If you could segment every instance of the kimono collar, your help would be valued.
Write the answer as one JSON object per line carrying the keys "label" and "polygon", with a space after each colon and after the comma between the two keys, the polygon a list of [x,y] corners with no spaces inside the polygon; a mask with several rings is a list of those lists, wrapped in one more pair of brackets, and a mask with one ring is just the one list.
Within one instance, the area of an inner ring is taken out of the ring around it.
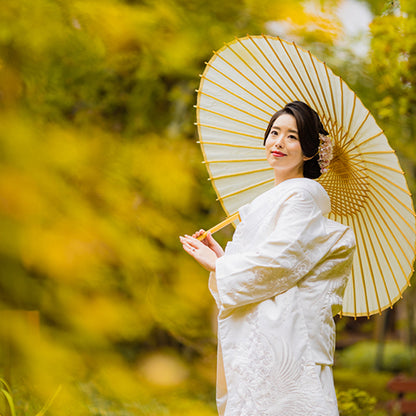
{"label": "kimono collar", "polygon": [[321,184],[314,180],[307,178],[294,178],[283,181],[275,187],[276,191],[278,190],[279,194],[298,190],[307,191],[312,197],[321,211],[323,215],[328,215],[331,210],[331,204],[330,199],[326,191]]}

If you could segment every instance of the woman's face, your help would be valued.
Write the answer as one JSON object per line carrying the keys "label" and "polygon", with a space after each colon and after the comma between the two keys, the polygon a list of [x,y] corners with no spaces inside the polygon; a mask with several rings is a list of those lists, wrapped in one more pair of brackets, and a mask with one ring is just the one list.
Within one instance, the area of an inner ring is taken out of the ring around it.
{"label": "woman's face", "polygon": [[310,159],[303,155],[302,149],[300,144],[298,132],[295,118],[289,114],[281,114],[274,122],[266,141],[265,146],[267,159],[270,165],[275,171],[275,177],[280,176],[284,179],[288,179],[294,177],[303,177],[303,164],[305,160]]}

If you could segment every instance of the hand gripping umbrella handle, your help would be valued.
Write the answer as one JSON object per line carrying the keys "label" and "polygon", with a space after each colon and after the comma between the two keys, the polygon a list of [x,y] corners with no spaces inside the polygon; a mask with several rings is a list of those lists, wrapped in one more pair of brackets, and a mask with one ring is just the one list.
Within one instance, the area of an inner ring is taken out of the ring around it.
{"label": "hand gripping umbrella handle", "polygon": [[239,213],[240,212],[236,212],[224,220],[207,231],[205,232],[196,239],[201,240],[202,240],[206,237],[208,232],[212,234],[219,230],[223,228],[237,219],[241,221],[241,219]]}

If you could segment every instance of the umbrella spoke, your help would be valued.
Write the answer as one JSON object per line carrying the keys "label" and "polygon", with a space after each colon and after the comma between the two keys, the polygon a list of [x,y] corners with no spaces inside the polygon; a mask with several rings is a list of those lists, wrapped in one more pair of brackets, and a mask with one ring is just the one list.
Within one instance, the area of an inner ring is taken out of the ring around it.
{"label": "umbrella spoke", "polygon": [[[267,119],[262,118],[255,115],[250,112],[244,110],[240,107],[237,107],[219,99],[216,97],[211,96],[201,91],[201,95],[204,95],[223,104],[227,106],[243,113],[249,116],[257,119],[266,125],[268,124],[269,120]],[[197,110],[198,111],[202,110],[205,111],[211,111],[198,105],[194,106]],[[244,101],[247,103],[251,105],[251,103],[247,101]],[[270,114],[269,117],[270,118],[272,114]]]}
{"label": "umbrella spoke", "polygon": [[[281,101],[280,103],[272,97],[258,85],[226,59],[223,55],[217,55],[215,56],[219,57],[231,67],[248,82],[254,86],[256,90],[260,91],[263,94],[273,102],[277,107],[281,107],[283,102],[285,102],[283,98],[278,95],[278,97]],[[245,65],[248,70],[249,70],[256,76],[264,82],[264,80],[260,77],[258,75],[236,51],[229,45],[226,47],[233,52]]]}
{"label": "umbrella spoke", "polygon": [[[353,147],[348,150],[352,151],[356,150],[358,149],[368,142],[377,138],[384,134],[382,130],[380,130],[380,132],[375,135],[372,136],[363,141],[361,141]],[[391,152],[395,153],[394,150],[391,150]]]}
{"label": "umbrella spoke", "polygon": [[[400,174],[404,174],[405,173],[401,170],[396,169],[390,166],[384,165],[375,161],[367,160],[364,162],[367,164],[371,164],[382,168],[387,169]],[[410,195],[410,193],[409,193],[403,189],[401,190]],[[370,169],[367,169],[371,172],[377,174]],[[391,181],[390,182],[393,184]]]}
{"label": "umbrella spoke", "polygon": [[260,158],[254,159],[227,159],[217,160],[203,161],[202,163],[206,164],[221,163],[231,163],[250,162],[262,162],[262,161],[266,162],[266,159],[264,158]]}
{"label": "umbrella spoke", "polygon": [[[369,231],[368,226],[371,226],[372,232],[373,230],[373,235],[376,239],[386,261],[389,267],[393,277],[397,286],[397,283],[383,247],[380,241],[379,236],[374,227],[373,218],[369,216],[367,211],[368,207],[360,213],[363,219],[363,224],[366,231],[367,236],[369,237],[369,241],[373,252],[377,252],[373,242],[372,236]],[[392,302],[383,273],[378,256],[372,256],[375,261],[378,269],[378,274],[382,276],[382,282],[389,302],[389,306],[392,307]],[[371,271],[371,276],[376,293],[378,294],[375,279],[375,274]],[[377,297],[378,305],[380,314],[381,314],[379,298]],[[364,218],[364,213],[367,214],[367,218]]]}
{"label": "umbrella spoke", "polygon": [[[383,187],[382,183],[375,178],[371,176],[371,181],[372,181],[376,184],[383,189],[383,191],[390,195],[390,197],[396,201],[414,217],[415,215],[413,211],[410,207],[405,204],[390,191],[384,186]],[[378,173],[369,169],[368,168],[369,171],[378,176],[389,183],[396,188],[410,196],[410,194],[406,190],[392,182]],[[405,221],[408,226],[416,233],[416,230],[414,226],[412,226],[402,217],[403,221]],[[383,196],[383,200],[384,199],[388,202],[387,198]],[[400,215],[397,211],[397,210],[394,211]]]}
{"label": "umbrella spoke", "polygon": [[[236,110],[238,110],[244,113],[263,121],[267,124],[269,122],[259,117],[258,117],[248,111],[243,110],[241,107],[237,107],[233,105],[229,104],[225,101],[220,100],[218,97],[215,97],[204,92],[200,90],[196,90],[199,96],[204,96],[209,98]],[[237,98],[242,101],[258,110],[262,111],[264,113],[270,118],[272,114],[265,111],[251,102],[231,92],[229,92],[229,93]],[[224,89],[223,90],[228,92],[228,90]],[[198,114],[199,116],[199,111]]]}
{"label": "umbrella spoke", "polygon": [[230,130],[215,126],[204,124],[198,122],[194,124],[200,127],[204,127],[213,129],[229,133],[235,134],[239,136],[248,137],[258,139],[263,141],[264,139],[265,138],[240,132],[234,130]]}
{"label": "umbrella spoke", "polygon": [[[385,245],[380,241],[379,232],[384,236],[384,242],[386,242],[389,247],[391,253],[394,257],[400,268],[400,263],[394,253],[395,252],[393,249],[389,239],[386,234],[377,217],[373,215],[366,210],[368,221],[373,231],[373,234],[377,240],[380,250],[383,254],[384,259],[390,271],[390,275],[394,282],[398,293],[400,293],[400,288],[396,279],[395,274],[391,265],[391,261],[388,257],[385,249]],[[376,256],[376,260],[379,267],[379,271],[383,281],[389,301],[391,307],[392,307],[392,303],[391,299],[383,273],[379,264],[378,258]],[[374,225],[374,221],[377,225],[378,233]],[[403,275],[405,278],[407,277],[402,268]],[[378,211],[379,217],[383,219],[383,218]],[[377,207],[373,207],[377,210],[378,212]],[[392,231],[388,226],[390,232]]]}
{"label": "umbrella spoke", "polygon": [[[269,72],[264,66],[257,58],[245,45],[241,40],[237,39],[240,44],[250,55],[257,63],[268,76],[276,85],[283,94],[285,92],[279,88],[281,87],[276,83],[276,81]],[[282,98],[277,91],[277,90],[270,85],[260,76],[258,72],[256,72],[256,74],[270,90],[272,90],[283,102],[284,103],[290,100],[289,96],[285,93],[286,97],[285,99]],[[273,69],[274,67],[263,53],[261,50],[259,50],[261,53],[266,59],[271,66]],[[254,45],[256,46],[256,44],[252,38],[251,41],[252,40]],[[242,59],[241,56],[240,59]]]}
{"label": "umbrella spoke", "polygon": [[237,86],[257,100],[261,102],[264,106],[269,108],[273,112],[269,113],[266,109],[260,107],[245,99],[239,95],[234,93],[220,84],[209,78],[205,75],[200,76],[202,79],[211,83],[217,87],[223,90],[242,101],[270,116],[275,112],[273,107],[256,96],[244,87],[239,84],[224,74],[217,68],[207,64],[214,70],[215,70]]}
{"label": "umbrella spoke", "polygon": [[[281,67],[285,72],[289,79],[296,88],[296,83],[293,78],[290,72],[288,71],[287,66],[282,61],[275,49],[270,43],[268,37],[264,36],[263,36],[270,49],[273,53],[278,62],[280,63]],[[303,101],[308,101],[301,90],[297,87],[298,94],[296,94],[288,83],[285,79],[280,73],[280,72],[276,70],[275,66],[273,66],[274,69],[276,73],[290,92],[292,95],[292,97],[296,96],[299,94],[305,100]],[[286,53],[286,50],[282,41],[280,41],[281,46]],[[291,60],[292,66],[294,69],[295,67],[292,61]],[[307,88],[305,91],[308,92]],[[301,76],[300,79],[302,80]],[[289,58],[290,60],[290,55]]]}
{"label": "umbrella spoke", "polygon": [[349,121],[348,126],[346,129],[345,133],[340,141],[340,145],[344,148],[342,149],[347,149],[348,147],[348,143],[345,143],[344,140],[348,138],[350,130],[351,130],[351,126],[353,122],[355,114],[356,106],[357,99],[355,95],[354,96],[352,108],[350,113],[350,117]]}
{"label": "umbrella spoke", "polygon": [[[284,78],[282,76],[276,68],[276,65],[274,65],[263,51],[254,40],[255,39],[251,38],[252,42],[258,51],[259,51],[269,64],[272,69],[273,69],[275,73],[294,97],[295,94]],[[268,73],[269,76],[280,90],[284,93],[285,93],[286,97],[287,97],[285,102],[289,102],[291,100],[290,99],[289,95],[285,92],[283,90],[274,77]],[[279,56],[277,55],[272,47],[268,41],[267,37],[263,35],[263,37],[266,41],[271,51],[272,51],[282,67],[282,68],[286,68],[285,67],[281,61]]]}
{"label": "umbrella spoke", "polygon": [[268,168],[253,170],[248,170],[243,172],[239,172],[235,173],[222,175],[218,176],[214,176],[208,179],[209,180],[217,180],[222,179],[239,176],[247,175],[252,174],[269,171],[271,172],[273,169],[270,167]]}
{"label": "umbrella spoke", "polygon": [[[353,262],[351,273],[352,284],[353,288],[352,287],[353,297],[353,305],[354,315],[354,319],[356,319],[357,315],[357,309],[356,282],[356,274],[355,265]],[[351,217],[349,216],[347,216],[346,220],[347,224],[351,229],[353,225],[351,222],[350,223]]]}
{"label": "umbrella spoke", "polygon": [[[379,299],[377,287],[374,278],[374,274],[372,265],[370,257],[367,249],[367,245],[363,244],[359,249],[363,248],[366,260],[366,263],[368,266],[371,278],[373,284],[374,292],[376,296],[376,298],[379,314],[381,314],[380,300]],[[368,236],[368,239],[372,248],[374,253],[374,249],[373,244],[371,238],[369,238],[369,235],[367,227],[362,214],[362,211],[360,211],[360,215],[363,220],[363,224],[365,228],[366,234],[363,232],[363,229],[361,223],[357,215],[357,222],[359,231],[360,229],[360,233],[363,237],[366,235]],[[365,275],[362,276],[363,280],[364,282],[365,280]],[[362,239],[365,240],[364,238]]]}
{"label": "umbrella spoke", "polygon": [[[382,155],[391,154],[395,154],[395,151],[393,150],[388,150],[384,151],[373,151],[363,152],[351,155],[350,159],[354,159],[360,157],[360,158],[365,155]],[[398,173],[403,173],[402,171],[398,171]],[[368,162],[367,160],[366,162]]]}
{"label": "umbrella spoke", "polygon": [[[384,219],[387,215],[387,219],[390,214],[383,203],[382,204],[375,194],[371,192],[373,197],[375,201],[371,200],[369,201],[373,207],[377,212],[387,228],[388,228],[392,237],[396,243],[398,248],[401,252],[403,256],[406,260],[410,268],[413,268],[413,265],[404,251],[402,244],[398,240],[396,236],[396,232],[398,231],[409,246],[414,252],[414,248],[402,231],[401,227],[396,227],[395,231],[391,230],[389,223]],[[402,271],[409,284],[409,281],[407,275],[402,267],[400,262],[398,261]],[[380,215],[379,207],[385,212],[385,216]],[[376,200],[378,205],[374,204]]]}
{"label": "umbrella spoke", "polygon": [[261,130],[264,132],[264,127],[262,126],[255,125],[242,120],[237,119],[233,117],[228,116],[222,113],[215,112],[215,111],[200,107],[199,108],[198,106],[199,110],[205,111],[218,116],[238,123],[243,124],[247,126]]}
{"label": "umbrella spoke", "polygon": [[254,146],[236,145],[237,144],[227,143],[216,142],[204,141],[198,141],[197,143],[203,144],[206,145],[227,146],[228,147],[240,148],[251,149],[264,150],[264,147]]}
{"label": "umbrella spoke", "polygon": [[226,195],[220,196],[217,199],[217,201],[223,200],[242,193],[257,187],[265,184],[274,182],[274,178],[264,181],[260,182],[245,188],[243,188],[239,190]]}
{"label": "umbrella spoke", "polygon": [[325,105],[325,109],[323,109],[323,114],[328,114],[328,118],[330,113],[328,104],[326,96],[324,93],[324,89],[316,67],[315,60],[312,59],[312,55],[310,54],[309,54],[315,74],[323,96]]}
{"label": "umbrella spoke", "polygon": [[[360,248],[356,251],[356,255],[357,255],[360,268],[360,272],[362,285],[364,292],[365,305],[366,309],[367,316],[369,316],[369,311],[368,298],[366,284],[364,276],[363,263],[363,261]],[[358,233],[356,235],[356,239],[360,240],[362,241],[357,241],[357,243],[358,247],[361,247],[365,245],[365,243],[363,239],[362,234]],[[360,224],[356,222],[358,221],[357,217],[352,217],[353,222],[355,230],[356,229],[360,229]]]}

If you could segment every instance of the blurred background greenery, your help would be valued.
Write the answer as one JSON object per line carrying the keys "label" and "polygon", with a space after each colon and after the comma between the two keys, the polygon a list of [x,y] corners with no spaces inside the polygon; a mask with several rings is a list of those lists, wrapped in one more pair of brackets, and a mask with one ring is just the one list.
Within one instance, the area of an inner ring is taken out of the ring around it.
{"label": "blurred background greenery", "polygon": [[[193,123],[195,95],[204,64],[223,43],[248,33],[279,35],[308,49],[325,62],[353,88],[378,121],[398,154],[413,193],[416,170],[416,6],[413,0],[296,0],[243,0],[238,2],[211,0],[16,0],[0,3],[0,376],[11,388],[0,388],[0,414],[8,415],[13,407],[18,415],[41,415],[44,404],[49,415],[215,415],[216,310],[207,288],[207,273],[182,251],[177,236],[216,224],[224,216],[206,177]],[[412,289],[394,310],[370,320],[338,320],[339,351],[335,376],[342,415],[354,415],[354,401],[369,414],[383,414],[377,405],[388,399],[384,385],[394,371],[414,373],[415,314]],[[361,372],[375,372],[374,383],[362,383]],[[222,244],[230,237],[233,230],[227,229],[217,235]],[[352,386],[365,391],[351,391]]]}

